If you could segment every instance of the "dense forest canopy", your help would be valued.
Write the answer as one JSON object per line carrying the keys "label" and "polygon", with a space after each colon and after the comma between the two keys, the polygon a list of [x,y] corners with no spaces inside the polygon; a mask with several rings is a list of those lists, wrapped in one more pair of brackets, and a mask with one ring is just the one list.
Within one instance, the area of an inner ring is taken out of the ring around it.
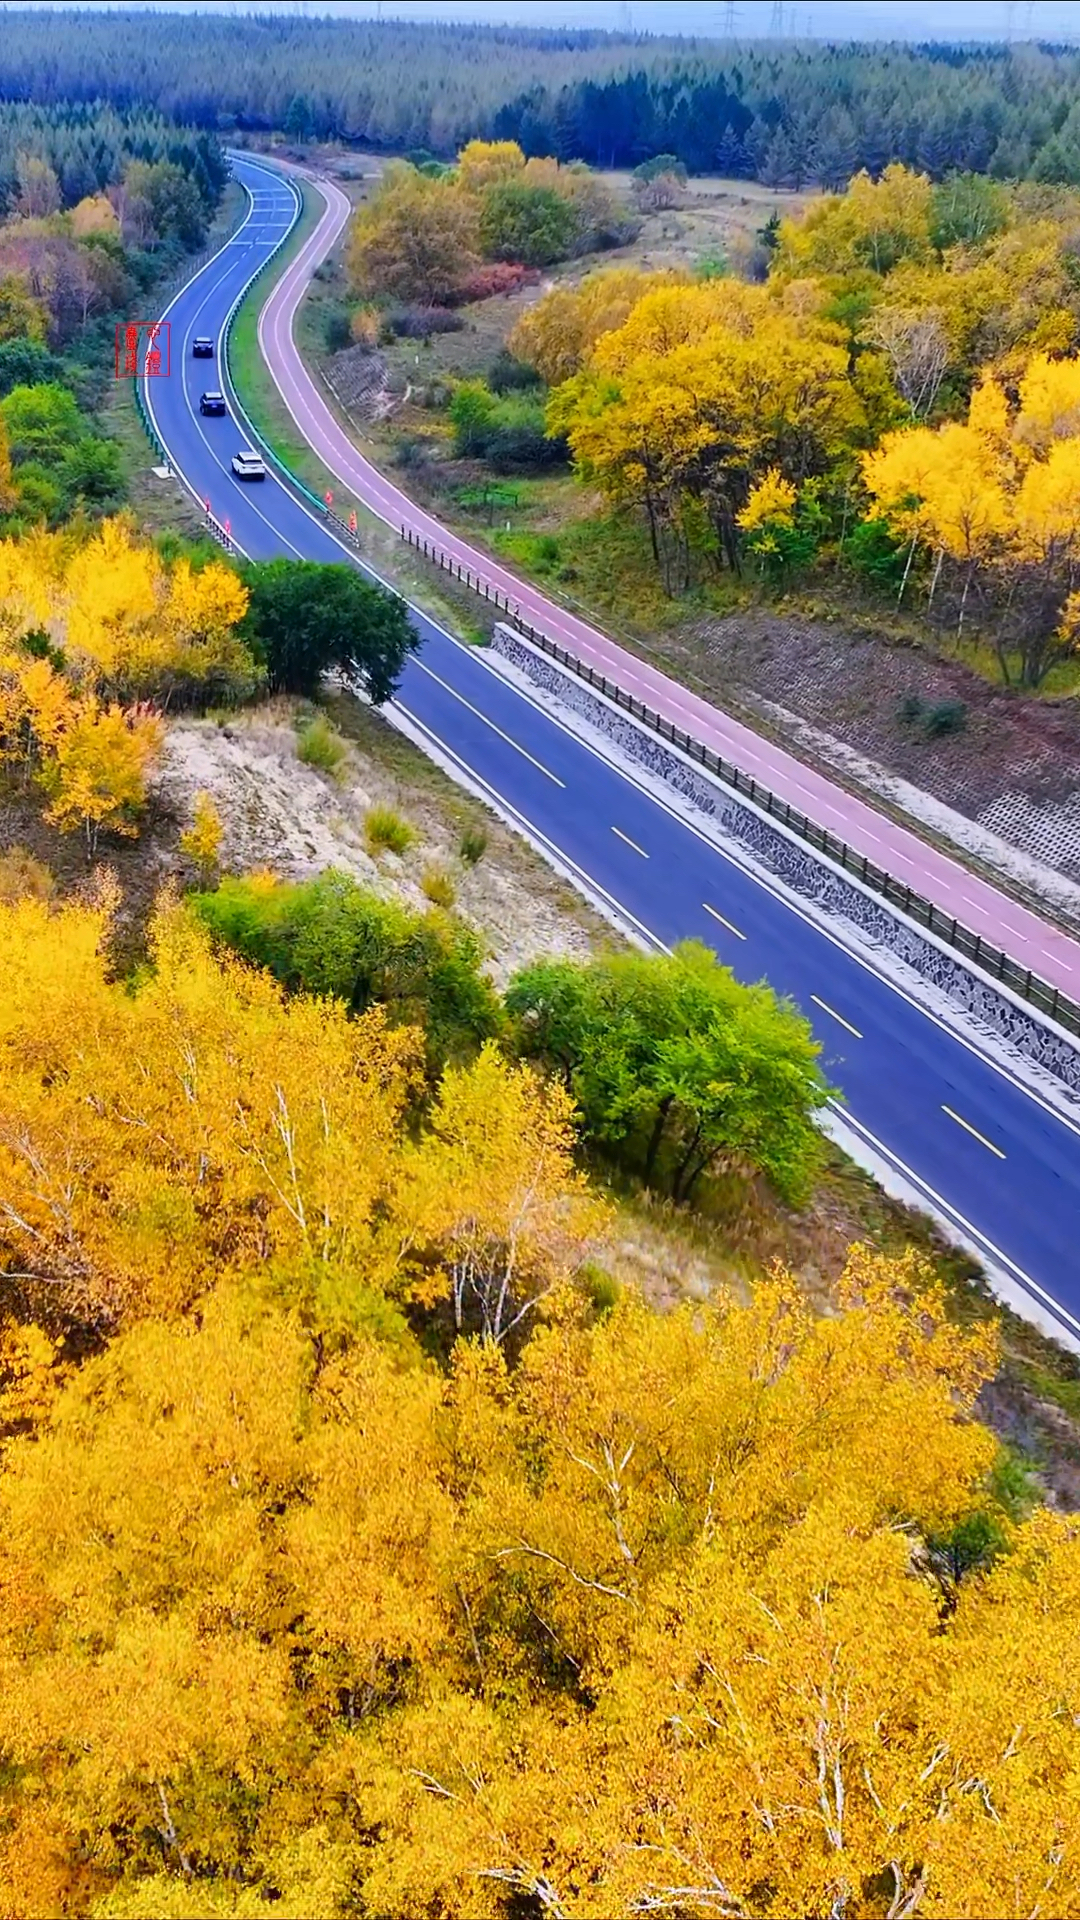
{"label": "dense forest canopy", "polygon": [[300,137],[339,138],[400,151],[424,148],[446,155],[472,135],[518,138],[527,152],[622,166],[668,151],[692,169],[761,178],[770,185],[839,184],[861,166],[875,172],[894,159],[939,176],[956,167],[1055,181],[1080,181],[1080,54],[1050,46],[919,46],[684,40],[440,24],[306,21],[292,17],[74,13],[43,10],[7,12],[0,50],[0,97],[39,104],[106,101],[123,112],[142,102],[205,130],[284,129]]}
{"label": "dense forest canopy", "polygon": [[[80,200],[119,184],[132,162],[176,165],[187,175],[208,211],[214,207],[226,180],[225,164],[217,139],[204,132],[170,123],[155,108],[111,105],[105,97],[85,100],[80,92],[77,104],[65,103],[62,88],[55,97],[57,104],[38,104],[48,87],[34,88],[34,104],[20,99],[0,100],[0,211],[41,214],[75,206]],[[25,190],[25,158],[45,163],[56,176],[55,204],[19,205],[19,194]],[[24,156],[23,178],[18,156]]]}

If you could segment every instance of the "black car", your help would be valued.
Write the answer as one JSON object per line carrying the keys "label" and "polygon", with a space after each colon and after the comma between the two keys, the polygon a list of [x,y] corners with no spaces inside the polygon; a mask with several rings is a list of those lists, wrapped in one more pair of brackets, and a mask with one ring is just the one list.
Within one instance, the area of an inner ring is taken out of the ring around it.
{"label": "black car", "polygon": [[205,357],[212,358],[214,354],[214,343],[212,339],[207,337],[198,337],[194,340],[192,349],[193,357]]}
{"label": "black car", "polygon": [[200,400],[200,413],[204,415],[225,416],[227,411],[225,398],[222,393],[215,391],[209,391],[202,394]]}

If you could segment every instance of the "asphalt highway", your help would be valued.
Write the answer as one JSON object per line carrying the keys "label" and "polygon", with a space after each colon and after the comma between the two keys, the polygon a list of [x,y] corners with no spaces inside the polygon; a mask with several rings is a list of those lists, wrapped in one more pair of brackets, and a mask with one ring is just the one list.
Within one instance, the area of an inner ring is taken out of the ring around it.
{"label": "asphalt highway", "polygon": [[[847,1126],[872,1160],[883,1164],[985,1258],[990,1272],[1026,1296],[1035,1315],[1080,1343],[1080,1127],[838,942],[769,883],[708,840],[671,808],[499,675],[479,650],[465,646],[414,610],[421,648],[406,670],[396,703],[416,734],[594,895],[654,944],[669,946],[689,936],[704,939],[743,980],[764,978],[797,1001],[823,1044],[823,1062]],[[251,559],[287,556],[323,561],[355,560],[324,522],[273,476],[242,484],[231,475],[230,460],[247,438],[231,409],[226,419],[199,416],[200,392],[229,386],[219,360],[192,359],[191,341],[199,333],[220,340],[229,310],[292,224],[296,205],[288,183],[242,161],[234,169],[253,197],[246,225],[170,303],[172,375],[146,383],[148,405],[174,468]]]}

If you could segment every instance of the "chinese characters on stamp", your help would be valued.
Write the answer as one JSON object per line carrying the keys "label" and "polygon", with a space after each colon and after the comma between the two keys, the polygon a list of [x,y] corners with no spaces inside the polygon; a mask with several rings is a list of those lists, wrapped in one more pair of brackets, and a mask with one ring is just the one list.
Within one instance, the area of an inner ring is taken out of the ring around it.
{"label": "chinese characters on stamp", "polygon": [[148,378],[166,376],[170,373],[170,323],[166,321],[117,323],[115,331],[115,377]]}

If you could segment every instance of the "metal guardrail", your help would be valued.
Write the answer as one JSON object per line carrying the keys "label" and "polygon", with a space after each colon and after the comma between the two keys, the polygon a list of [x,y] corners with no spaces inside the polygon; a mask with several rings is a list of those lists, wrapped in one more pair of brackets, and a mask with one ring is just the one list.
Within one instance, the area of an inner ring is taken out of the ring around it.
{"label": "metal guardrail", "polygon": [[728,761],[530,625],[510,601],[435,545],[401,526],[401,539],[509,615],[515,627],[540,649],[720,779],[726,785],[770,815],[816,851],[821,852],[873,892],[923,926],[982,973],[1003,984],[1069,1034],[1080,1036],[1080,1005],[908,886],[855,850]]}

